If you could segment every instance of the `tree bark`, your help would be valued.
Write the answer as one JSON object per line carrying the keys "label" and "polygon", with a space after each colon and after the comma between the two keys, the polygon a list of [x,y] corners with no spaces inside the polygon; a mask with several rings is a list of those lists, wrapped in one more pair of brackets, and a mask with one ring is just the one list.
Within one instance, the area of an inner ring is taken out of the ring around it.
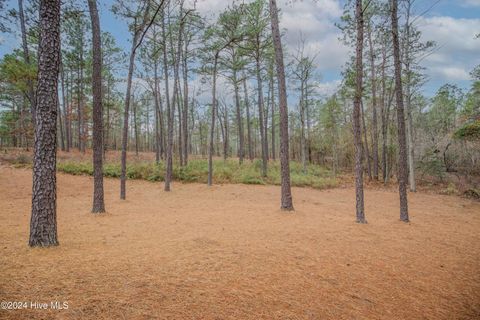
{"label": "tree bark", "polygon": [[93,202],[92,213],[100,213],[105,212],[103,180],[103,130],[102,75],[102,63],[101,36],[100,25],[96,0],[88,0],[88,4],[91,18],[92,28],[92,82],[93,104],[93,155],[94,177],[94,183]]}
{"label": "tree bark", "polygon": [[363,52],[363,28],[364,24],[363,15],[362,0],[356,0],[356,31],[357,36],[356,45],[356,87],[354,99],[353,124],[355,151],[355,180],[356,202],[356,223],[366,223],[364,208],[363,172],[362,155],[361,118],[361,110],[363,70],[362,56]]}
{"label": "tree bark", "polygon": [[395,76],[396,103],[397,109],[398,135],[399,152],[398,165],[398,178],[400,202],[400,221],[409,222],[407,192],[407,176],[408,172],[407,165],[407,151],[405,125],[402,83],[401,70],[400,54],[398,34],[398,19],[397,15],[398,7],[398,0],[392,0],[391,17],[392,27],[393,49]]}
{"label": "tree bark", "polygon": [[38,76],[35,112],[36,119],[34,149],[33,171],[32,206],[31,216],[29,245],[33,247],[38,246],[44,247],[58,245],[57,234],[56,207],[56,150],[57,146],[56,139],[56,122],[58,106],[58,80],[60,60],[60,0],[40,0],[40,37],[38,57]]}
{"label": "tree bark", "polygon": [[283,58],[283,52],[280,33],[276,0],[270,0],[269,5],[271,21],[271,25],[275,55],[277,73],[279,101],[280,123],[280,151],[281,173],[281,209],[283,210],[290,211],[294,209],[293,204],[290,183],[289,154],[288,121],[288,115],[285,74]]}

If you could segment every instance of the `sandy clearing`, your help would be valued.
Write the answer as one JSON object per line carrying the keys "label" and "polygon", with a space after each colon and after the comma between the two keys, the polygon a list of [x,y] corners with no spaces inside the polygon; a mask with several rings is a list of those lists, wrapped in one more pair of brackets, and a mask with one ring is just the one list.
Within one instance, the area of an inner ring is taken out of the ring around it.
{"label": "sandy clearing", "polygon": [[410,194],[411,224],[398,222],[398,195],[392,191],[366,190],[367,225],[354,224],[354,189],[348,188],[321,191],[294,187],[295,213],[290,214],[279,211],[279,186],[228,185],[212,186],[174,183],[172,193],[163,193],[162,184],[143,181],[127,181],[127,201],[119,201],[119,181],[110,178],[105,181],[107,214],[100,216],[90,215],[93,178],[58,174],[58,220],[60,247],[48,249],[31,249],[27,247],[30,212],[31,171],[0,166],[0,264],[1,268],[0,297],[2,301],[69,301],[69,310],[0,310],[0,319],[345,319],[476,319],[480,317],[480,203],[456,197],[424,194]]}

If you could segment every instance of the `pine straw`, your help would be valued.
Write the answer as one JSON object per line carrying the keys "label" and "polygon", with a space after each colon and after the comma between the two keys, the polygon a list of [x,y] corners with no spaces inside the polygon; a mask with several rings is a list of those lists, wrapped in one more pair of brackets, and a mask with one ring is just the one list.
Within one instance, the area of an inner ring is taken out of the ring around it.
{"label": "pine straw", "polygon": [[105,180],[107,213],[100,216],[90,214],[92,178],[59,174],[58,222],[60,247],[46,249],[27,248],[31,190],[31,171],[2,166],[0,170],[0,222],[1,256],[0,300],[21,301],[69,301],[69,310],[0,310],[0,319],[347,319],[477,319],[480,315],[480,204],[456,197],[417,193],[409,195],[412,224],[398,222],[398,196],[394,191],[366,190],[367,225],[354,224],[354,191],[350,188],[328,190],[294,189],[295,212],[291,214],[279,211],[279,186],[228,185],[208,187],[200,184],[174,184],[172,193],[163,193],[162,184],[143,181],[127,181],[127,201],[118,200],[119,180]]}

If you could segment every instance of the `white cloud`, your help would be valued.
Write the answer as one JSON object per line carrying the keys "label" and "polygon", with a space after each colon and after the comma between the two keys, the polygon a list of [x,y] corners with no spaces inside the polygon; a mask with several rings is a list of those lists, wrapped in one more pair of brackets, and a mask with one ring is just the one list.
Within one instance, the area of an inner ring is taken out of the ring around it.
{"label": "white cloud", "polygon": [[471,78],[469,74],[464,68],[460,67],[449,67],[439,66],[437,67],[433,67],[429,69],[432,76],[432,77],[444,79],[447,81],[455,81],[470,80],[470,77]]}
{"label": "white cloud", "polygon": [[339,88],[341,84],[341,80],[332,80],[334,81],[327,82],[323,82],[317,83],[317,92],[322,96],[326,97],[330,96],[336,92]]}
{"label": "white cloud", "polygon": [[435,52],[426,58],[422,63],[425,66],[430,77],[447,82],[469,80],[469,71],[473,69],[476,65],[480,64],[480,40],[475,38],[475,34],[479,32],[480,28],[480,19],[472,19],[456,18],[445,16],[435,16],[437,17],[418,18],[418,27],[422,33],[422,41],[434,40],[437,44],[437,48]]}
{"label": "white cloud", "polygon": [[467,7],[479,7],[480,5],[480,0],[463,0],[462,5],[462,6]]}
{"label": "white cloud", "polygon": [[316,62],[321,73],[330,70],[340,70],[348,58],[348,53],[349,49],[338,39],[340,35],[340,31],[335,25],[342,13],[342,9],[338,0],[320,0],[316,1],[310,0],[298,1],[286,6],[282,6],[282,14],[280,22],[280,27],[286,29],[285,40],[288,50],[291,54],[295,53],[298,47],[301,36],[305,41],[305,53],[312,57],[316,57]]}

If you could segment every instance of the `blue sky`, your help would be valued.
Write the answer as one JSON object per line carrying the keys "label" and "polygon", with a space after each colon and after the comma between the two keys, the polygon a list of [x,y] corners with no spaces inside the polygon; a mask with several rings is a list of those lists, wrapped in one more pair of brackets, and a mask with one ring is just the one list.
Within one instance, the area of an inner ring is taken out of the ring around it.
{"label": "blue sky", "polygon": [[[418,20],[418,27],[422,32],[424,40],[432,40],[438,43],[437,51],[423,61],[429,80],[424,87],[424,91],[427,96],[432,96],[439,87],[446,82],[456,84],[466,89],[472,84],[468,74],[480,61],[480,39],[473,39],[474,35],[480,33],[480,0],[440,0],[430,11]],[[333,24],[339,21],[343,6],[343,1],[333,0],[308,0],[298,1],[288,5],[286,0],[279,0],[278,5],[283,10],[281,25],[287,32],[284,40],[290,53],[294,53],[297,47],[300,34],[305,38],[306,52],[317,57],[316,62],[322,80],[319,84],[319,91],[325,94],[332,93],[339,82],[341,69],[348,57],[350,49],[344,46],[338,39],[340,32]],[[124,22],[115,17],[109,10],[114,0],[98,0],[102,30],[112,33],[119,46],[128,52],[130,46],[129,42],[131,37]],[[197,8],[202,15],[215,16],[232,1],[224,0],[197,0]],[[0,56],[19,46],[19,39],[8,35],[1,35],[2,41],[0,49]],[[437,1],[431,0],[415,0],[414,11],[418,14],[431,7]],[[17,0],[7,0],[8,6],[17,7]]]}

